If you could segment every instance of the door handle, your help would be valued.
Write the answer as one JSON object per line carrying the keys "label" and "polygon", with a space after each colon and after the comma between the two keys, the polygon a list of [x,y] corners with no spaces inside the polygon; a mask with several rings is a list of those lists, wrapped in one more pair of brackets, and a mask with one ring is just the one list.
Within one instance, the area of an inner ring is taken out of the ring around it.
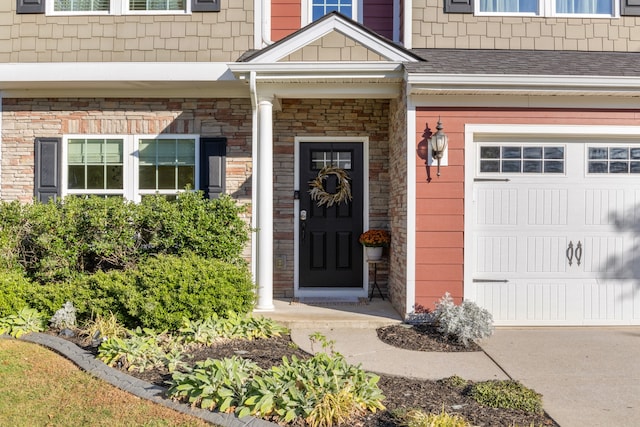
{"label": "door handle", "polygon": [[300,220],[301,224],[300,225],[301,239],[302,243],[304,243],[306,235],[306,229],[307,211],[305,210],[301,210],[300,213]]}
{"label": "door handle", "polygon": [[571,266],[573,262],[574,252],[574,246],[571,240],[566,251],[566,256],[568,260],[569,266]]}
{"label": "door handle", "polygon": [[575,255],[578,267],[579,266],[580,266],[583,252],[583,248],[581,243],[580,240],[577,244],[575,251]]}

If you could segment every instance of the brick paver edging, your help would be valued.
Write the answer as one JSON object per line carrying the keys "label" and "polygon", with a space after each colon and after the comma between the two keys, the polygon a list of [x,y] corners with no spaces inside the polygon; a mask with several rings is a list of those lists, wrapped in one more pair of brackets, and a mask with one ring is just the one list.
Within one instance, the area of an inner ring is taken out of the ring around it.
{"label": "brick paver edging", "polygon": [[[267,421],[247,416],[241,419],[237,419],[234,415],[214,412],[191,406],[164,398],[165,388],[158,386],[128,375],[116,369],[109,367],[89,353],[71,342],[55,336],[41,333],[32,333],[21,336],[21,340],[35,343],[55,351],[71,361],[83,370],[90,374],[140,398],[146,399],[185,414],[197,417],[211,423],[224,427],[273,427],[278,425]],[[7,338],[3,334],[1,338]]]}

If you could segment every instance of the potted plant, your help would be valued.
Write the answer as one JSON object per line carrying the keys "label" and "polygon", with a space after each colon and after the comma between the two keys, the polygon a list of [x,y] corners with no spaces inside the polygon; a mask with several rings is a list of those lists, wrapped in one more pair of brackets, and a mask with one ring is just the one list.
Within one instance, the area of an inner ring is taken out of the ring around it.
{"label": "potted plant", "polygon": [[365,248],[367,259],[370,261],[380,260],[382,256],[383,248],[389,246],[391,239],[388,231],[379,229],[372,229],[360,234],[359,241]]}

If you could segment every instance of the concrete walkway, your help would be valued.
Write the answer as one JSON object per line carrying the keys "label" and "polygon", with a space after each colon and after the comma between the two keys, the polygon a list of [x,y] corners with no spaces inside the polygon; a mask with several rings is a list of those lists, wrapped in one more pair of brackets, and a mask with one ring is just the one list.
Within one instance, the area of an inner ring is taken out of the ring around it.
{"label": "concrete walkway", "polygon": [[563,427],[631,427],[640,426],[640,327],[602,328],[598,327],[560,328],[544,328],[498,329],[495,334],[481,346],[513,378],[542,394],[544,407],[548,414]]}

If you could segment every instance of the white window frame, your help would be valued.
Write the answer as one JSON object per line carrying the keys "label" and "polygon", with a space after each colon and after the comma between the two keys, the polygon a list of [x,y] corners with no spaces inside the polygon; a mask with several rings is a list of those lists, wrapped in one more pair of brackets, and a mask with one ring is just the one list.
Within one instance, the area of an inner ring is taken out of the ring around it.
{"label": "white window frame", "polygon": [[[301,26],[305,26],[313,22],[312,0],[302,0],[301,7]],[[352,0],[353,16],[350,18],[362,24],[363,19],[362,12],[362,4],[363,0]]]}
{"label": "white window frame", "polygon": [[[177,195],[185,190],[145,190],[141,192],[139,188],[139,153],[138,148],[140,139],[194,139],[195,148],[194,189],[199,189],[200,159],[200,134],[153,134],[149,135],[139,134],[134,135],[126,134],[69,134],[63,136],[62,141],[61,193],[63,197],[67,195],[88,195],[92,194],[121,196],[130,201],[140,202],[143,194]],[[123,143],[123,189],[111,190],[77,190],[68,188],[68,140],[73,139],[121,139]]]}
{"label": "white window frame", "polygon": [[178,15],[191,14],[191,0],[185,0],[185,10],[179,10],[164,11],[160,10],[142,11],[129,11],[129,0],[110,0],[110,6],[109,11],[54,11],[54,1],[51,0],[46,2],[46,15],[64,16],[91,15]]}
{"label": "white window frame", "polygon": [[618,0],[612,0],[612,14],[582,14],[560,13],[556,13],[556,0],[537,0],[539,5],[539,13],[523,12],[484,12],[480,10],[480,4],[481,0],[474,0],[474,14],[477,16],[507,16],[550,17],[573,18],[608,18],[608,19],[620,17],[620,5]]}

